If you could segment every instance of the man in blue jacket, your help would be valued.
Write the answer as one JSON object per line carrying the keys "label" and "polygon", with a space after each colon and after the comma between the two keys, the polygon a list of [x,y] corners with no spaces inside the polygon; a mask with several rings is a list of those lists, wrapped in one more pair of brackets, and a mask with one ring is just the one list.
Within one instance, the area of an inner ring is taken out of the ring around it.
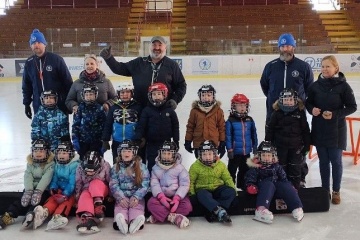
{"label": "man in blue jacket", "polygon": [[22,81],[23,104],[25,105],[25,114],[30,120],[32,117],[32,111],[30,107],[31,102],[32,102],[34,113],[37,112],[40,105],[40,96],[43,91],[48,90],[55,90],[58,94],[58,100],[57,104],[60,110],[67,114],[69,113],[65,105],[65,100],[73,82],[71,75],[62,57],[56,54],[46,51],[46,47],[47,43],[43,34],[38,29],[34,29],[30,36],[29,44],[34,54],[27,59],[25,63]]}

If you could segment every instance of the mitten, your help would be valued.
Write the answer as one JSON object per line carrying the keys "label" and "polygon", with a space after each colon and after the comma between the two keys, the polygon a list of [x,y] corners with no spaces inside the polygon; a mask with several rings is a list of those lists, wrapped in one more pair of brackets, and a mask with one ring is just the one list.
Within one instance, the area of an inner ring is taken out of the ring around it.
{"label": "mitten", "polygon": [[246,190],[247,190],[248,193],[252,195],[254,195],[258,193],[258,189],[257,186],[253,185],[248,185]]}
{"label": "mitten", "polygon": [[190,153],[193,153],[193,149],[191,145],[191,141],[189,141],[185,140],[184,146],[186,150]]}
{"label": "mitten", "polygon": [[179,205],[181,198],[179,195],[175,195],[173,198],[173,199],[170,203],[171,207],[170,212],[172,213],[176,212],[177,209]]}
{"label": "mitten", "polygon": [[218,147],[218,152],[220,156],[220,158],[222,158],[226,152],[225,146],[225,142],[223,141],[221,141]]}
{"label": "mitten", "polygon": [[112,55],[111,52],[111,46],[111,45],[104,48],[100,51],[99,55],[105,60],[109,59]]}
{"label": "mitten", "polygon": [[170,99],[166,102],[166,106],[172,108],[174,111],[177,107],[177,104],[175,100],[171,99]]}
{"label": "mitten", "polygon": [[54,194],[53,197],[58,204],[60,204],[67,200],[67,197],[65,195],[59,194]]}
{"label": "mitten", "polygon": [[31,200],[33,192],[33,190],[26,190],[23,194],[22,198],[21,199],[21,204],[23,207],[27,207],[29,204]]}
{"label": "mitten", "polygon": [[227,153],[228,159],[233,159],[234,157],[234,151],[232,150],[233,151],[228,151]]}
{"label": "mitten", "polygon": [[38,189],[34,190],[34,191],[31,198],[31,205],[34,206],[38,205],[40,203],[42,195],[43,192],[41,190]]}
{"label": "mitten", "polygon": [[128,205],[132,208],[137,206],[139,201],[138,200],[136,197],[132,196],[130,199],[130,204]]}
{"label": "mitten", "polygon": [[30,105],[25,105],[25,112],[26,116],[30,119],[32,119],[32,111]]}
{"label": "mitten", "polygon": [[121,207],[126,208],[130,207],[129,206],[129,198],[125,197],[121,199],[119,203]]}
{"label": "mitten", "polygon": [[170,209],[170,203],[172,200],[170,198],[166,197],[164,193],[162,192],[158,194],[157,197],[157,198],[163,206],[164,206],[168,209]]}
{"label": "mitten", "polygon": [[73,145],[75,150],[79,153],[80,151],[80,144],[78,138],[73,138]]}

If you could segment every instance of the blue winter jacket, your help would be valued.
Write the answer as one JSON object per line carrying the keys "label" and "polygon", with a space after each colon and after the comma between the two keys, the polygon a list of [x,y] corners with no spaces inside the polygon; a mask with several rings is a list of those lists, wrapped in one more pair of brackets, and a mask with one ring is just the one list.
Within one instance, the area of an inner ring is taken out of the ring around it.
{"label": "blue winter jacket", "polygon": [[226,123],[226,146],[227,150],[233,149],[235,155],[246,155],[252,152],[255,152],[257,148],[258,142],[257,136],[257,132],[254,120],[249,116],[241,118],[236,117],[230,115]]}
{"label": "blue winter jacket", "polygon": [[43,139],[50,143],[51,152],[56,149],[62,136],[69,135],[69,127],[68,116],[56,107],[56,108],[51,109],[40,106],[39,110],[35,115],[32,121],[31,128],[32,126],[31,135],[31,139],[34,140],[42,138]]}
{"label": "blue winter jacket", "polygon": [[[40,58],[35,55],[28,58],[25,63],[22,81],[23,105],[30,105],[32,101],[33,103],[34,114],[37,112],[41,104],[40,99],[41,93],[45,90],[53,90],[57,92],[58,96],[58,100],[57,104],[60,110],[61,110],[65,113],[70,113],[67,109],[65,105],[65,100],[73,82],[72,78],[63,58],[56,54],[49,52],[45,52],[45,54]],[[41,58],[42,68],[43,81],[41,81],[39,71]]]}
{"label": "blue winter jacket", "polygon": [[79,160],[79,156],[75,154],[75,157],[67,164],[60,164],[56,162],[54,169],[54,173],[51,182],[49,186],[50,189],[61,190],[62,190],[62,194],[68,197],[69,197],[74,194],[76,183],[76,170],[80,162]]}
{"label": "blue winter jacket", "polygon": [[313,72],[309,64],[305,62],[298,58],[294,57],[291,61],[287,62],[281,61],[280,58],[275,59],[266,64],[261,77],[260,82],[261,87],[263,92],[266,97],[266,104],[267,110],[266,123],[268,123],[270,119],[271,114],[273,111],[272,105],[279,97],[281,91],[285,88],[291,88],[296,91],[301,100],[305,101],[308,89],[311,84],[314,80]]}

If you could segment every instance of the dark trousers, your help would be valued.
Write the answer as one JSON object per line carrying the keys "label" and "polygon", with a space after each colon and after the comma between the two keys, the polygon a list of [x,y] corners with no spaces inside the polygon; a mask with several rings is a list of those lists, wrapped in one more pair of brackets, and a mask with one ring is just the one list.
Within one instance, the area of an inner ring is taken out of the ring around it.
{"label": "dark trousers", "polygon": [[96,151],[103,155],[102,150],[101,152],[102,146],[102,141],[100,140],[94,140],[93,142],[89,143],[81,142],[81,141],[79,142],[80,146],[80,153],[79,151],[80,159],[82,162],[83,158],[88,151]]}
{"label": "dark trousers", "polygon": [[297,190],[300,186],[300,182],[302,179],[302,170],[304,163],[304,159],[302,154],[299,150],[294,148],[290,148],[278,147],[277,149],[277,153],[279,161],[279,164],[282,165],[286,173],[288,178]]}
{"label": "dark trousers", "polygon": [[[248,165],[246,163],[247,160],[250,156],[250,154],[246,155],[234,155],[234,157],[233,159],[229,159],[228,164],[228,169],[233,180],[237,187],[237,188],[241,188],[243,191],[245,188],[244,178],[246,173],[249,169]],[[238,172],[236,176],[236,174],[237,170]]]}
{"label": "dark trousers", "polygon": [[150,173],[151,173],[152,168],[155,164],[155,159],[158,155],[158,152],[163,143],[164,142],[147,142],[146,147],[146,158],[143,158],[143,162],[145,165],[147,161],[147,167]]}
{"label": "dark trousers", "polygon": [[198,202],[203,206],[210,212],[212,212],[217,206],[221,206],[226,209],[228,210],[231,204],[236,196],[236,192],[234,188],[223,185],[217,188],[214,191],[210,191],[205,189],[199,190],[196,194]]}

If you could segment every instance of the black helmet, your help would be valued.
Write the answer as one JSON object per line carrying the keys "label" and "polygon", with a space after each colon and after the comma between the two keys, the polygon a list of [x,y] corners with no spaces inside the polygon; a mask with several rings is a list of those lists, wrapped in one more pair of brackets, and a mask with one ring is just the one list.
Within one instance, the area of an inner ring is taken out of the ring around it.
{"label": "black helmet", "polygon": [[[55,108],[57,104],[58,100],[58,95],[56,91],[50,90],[46,90],[42,92],[40,98],[41,103],[43,107],[48,108]],[[49,105],[45,105],[44,99],[46,98],[44,97],[51,97],[51,96],[55,98],[55,103]]]}
{"label": "black helmet", "polygon": [[[277,154],[276,147],[274,147],[270,141],[262,141],[258,147],[257,152],[259,159],[262,165],[270,165],[277,162]],[[262,159],[261,154],[264,153],[271,153],[272,155],[272,161],[270,162],[264,160],[266,159]]]}
{"label": "black helmet", "polygon": [[[288,88],[286,88],[282,91],[280,92],[278,104],[280,109],[285,112],[291,112],[298,108],[298,96],[297,92],[292,89]],[[290,97],[294,98],[294,105],[292,106],[284,105],[284,98],[292,98]]]}
{"label": "black helmet", "polygon": [[[204,107],[208,107],[212,106],[215,102],[216,101],[215,99],[216,91],[212,85],[203,85],[198,91],[199,101],[200,105]],[[205,102],[201,101],[201,94],[206,92],[211,92],[213,95],[213,100],[210,102]]]}
{"label": "black helmet", "polygon": [[97,173],[101,166],[102,157],[99,152],[95,151],[88,151],[85,155],[82,162],[82,167],[84,171],[87,175],[91,175],[91,176]]}
{"label": "black helmet", "polygon": [[[162,165],[166,166],[170,166],[174,165],[176,161],[175,156],[178,151],[178,148],[175,142],[167,141],[166,140],[160,148],[159,151],[159,161]],[[163,159],[161,154],[162,152],[166,152],[169,151],[172,153],[172,158],[170,159]]]}
{"label": "black helmet", "polygon": [[[38,139],[34,141],[33,141],[31,149],[31,156],[34,162],[37,163],[45,163],[47,160],[50,154],[50,146],[48,142],[43,139]],[[46,152],[46,156],[42,159],[35,159],[34,156],[34,151],[36,150],[45,150]]]}
{"label": "black helmet", "polygon": [[[74,157],[75,155],[75,151],[71,142],[72,141],[63,141],[59,143],[57,149],[55,149],[55,160],[60,164],[66,164],[70,162]],[[58,157],[58,153],[63,151],[69,153],[69,159],[59,159]]]}
{"label": "black helmet", "polygon": [[[199,160],[205,165],[210,166],[214,163],[216,162],[217,158],[217,149],[213,141],[209,140],[206,140],[202,143],[201,143],[198,150],[199,150]],[[213,151],[213,160],[211,161],[207,161],[209,160],[202,159],[202,153],[207,151]]]}
{"label": "black helmet", "polygon": [[[118,159],[121,166],[125,168],[131,165],[134,161],[135,157],[137,154],[139,148],[137,144],[133,141],[129,140],[124,140],[118,147],[117,149]],[[133,157],[131,161],[125,161],[122,159],[121,152],[123,150],[131,150],[133,153]]]}
{"label": "black helmet", "polygon": [[[83,101],[87,104],[91,104],[95,103],[96,100],[98,96],[98,87],[96,85],[92,84],[86,84],[88,83],[84,84],[81,92],[81,97]],[[90,100],[92,101],[85,100],[85,93],[88,93],[86,92],[91,92],[95,94],[95,100]]]}

